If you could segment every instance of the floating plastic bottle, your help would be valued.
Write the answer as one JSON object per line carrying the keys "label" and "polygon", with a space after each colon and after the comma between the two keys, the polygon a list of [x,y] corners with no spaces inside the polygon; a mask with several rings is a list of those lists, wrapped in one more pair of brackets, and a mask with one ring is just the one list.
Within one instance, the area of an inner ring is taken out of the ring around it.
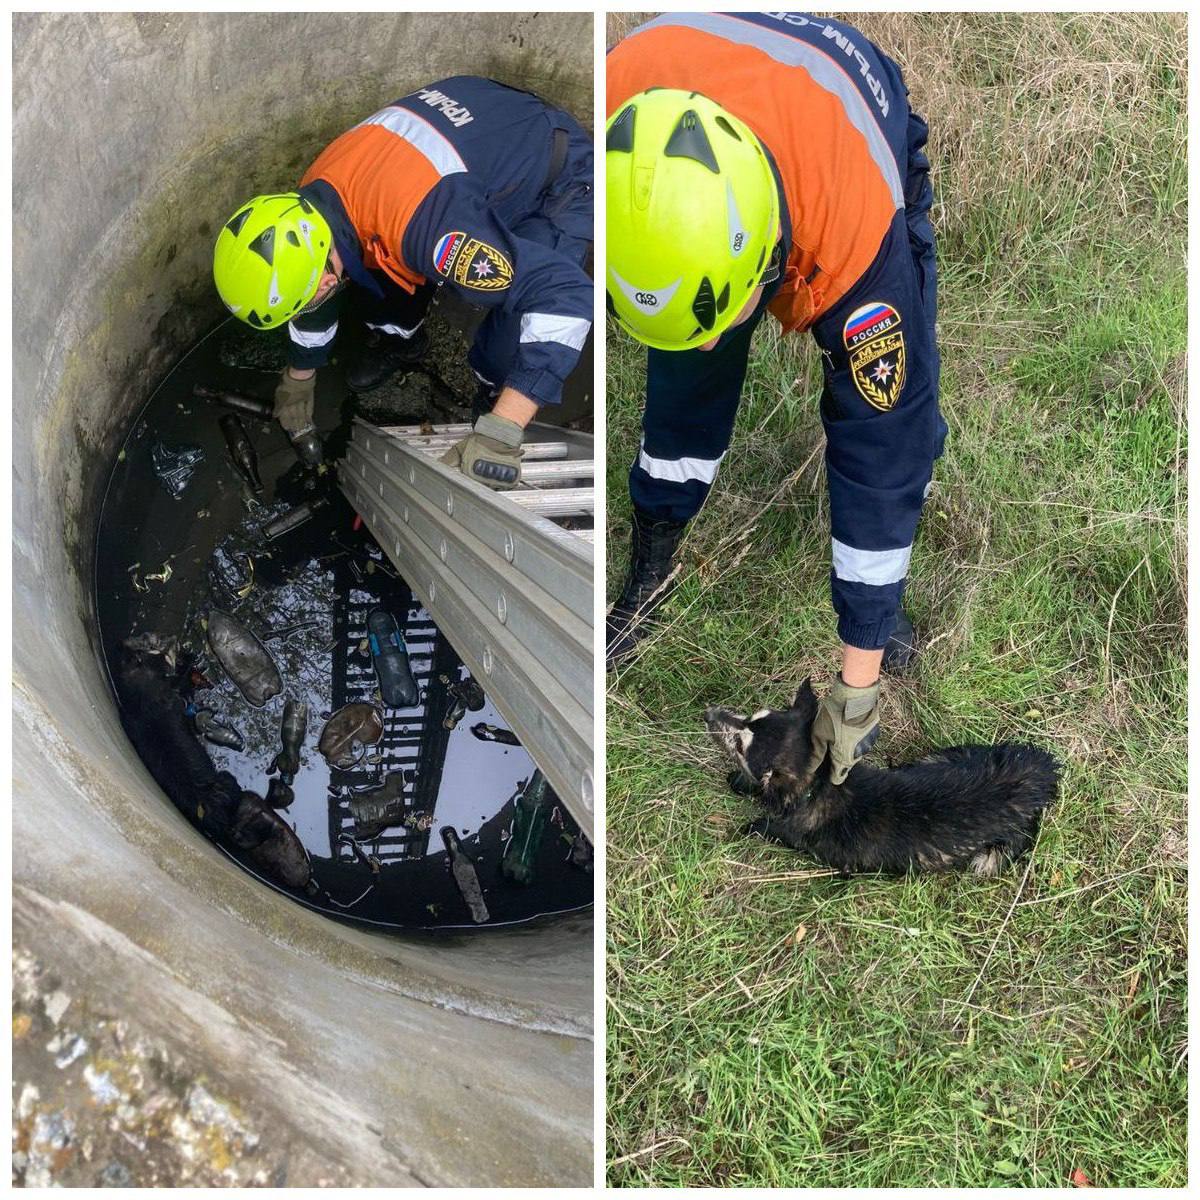
{"label": "floating plastic bottle", "polygon": [[211,711],[202,709],[193,713],[196,728],[206,741],[238,751],[244,750],[244,738],[239,731],[218,721]]}
{"label": "floating plastic bottle", "polygon": [[285,704],[281,724],[281,735],[282,749],[274,761],[274,767],[279,771],[282,782],[288,785],[292,783],[300,767],[300,751],[307,731],[308,705],[299,701],[288,699]]}
{"label": "floating plastic bottle", "polygon": [[375,609],[368,615],[367,624],[369,646],[384,705],[389,708],[412,708],[420,702],[420,691],[412,672],[408,652],[394,615],[382,609]]}
{"label": "floating plastic bottle", "polygon": [[230,615],[218,609],[212,609],[208,619],[208,641],[220,663],[248,702],[255,707],[260,707],[282,690],[282,680],[273,659],[250,630]]}

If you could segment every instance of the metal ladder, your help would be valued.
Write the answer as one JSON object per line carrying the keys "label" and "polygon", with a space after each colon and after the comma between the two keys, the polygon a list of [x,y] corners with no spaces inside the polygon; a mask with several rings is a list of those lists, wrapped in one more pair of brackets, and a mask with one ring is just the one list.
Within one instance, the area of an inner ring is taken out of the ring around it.
{"label": "metal ladder", "polygon": [[378,427],[356,417],[347,454],[338,471],[340,485],[368,528],[532,757],[590,841],[593,837],[594,782],[593,777],[594,718],[593,685],[594,463],[591,436],[536,423],[527,428],[520,488],[496,493],[437,461],[449,446],[472,430],[469,424]]}

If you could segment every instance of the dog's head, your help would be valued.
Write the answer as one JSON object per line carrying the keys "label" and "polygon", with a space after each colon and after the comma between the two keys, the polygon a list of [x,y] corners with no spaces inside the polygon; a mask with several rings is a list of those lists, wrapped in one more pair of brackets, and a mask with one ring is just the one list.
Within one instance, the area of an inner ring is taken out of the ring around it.
{"label": "dog's head", "polygon": [[763,709],[748,717],[722,708],[708,708],[704,715],[706,725],[713,737],[743,771],[763,789],[764,800],[773,807],[786,808],[798,801],[811,781],[805,770],[811,753],[811,732],[819,704],[808,677],[800,686],[790,707],[783,710]]}

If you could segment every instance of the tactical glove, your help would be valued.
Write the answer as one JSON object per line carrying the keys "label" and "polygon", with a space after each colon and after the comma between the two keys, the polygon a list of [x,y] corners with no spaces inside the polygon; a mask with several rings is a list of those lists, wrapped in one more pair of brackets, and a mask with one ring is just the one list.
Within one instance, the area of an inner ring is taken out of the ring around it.
{"label": "tactical glove", "polygon": [[806,768],[806,775],[810,780],[828,754],[830,762],[830,782],[840,786],[858,760],[871,748],[879,734],[879,682],[867,687],[852,687],[844,683],[839,674],[833,682],[829,692],[820,702],[812,730],[812,753]]}
{"label": "tactical glove", "polygon": [[444,463],[459,469],[462,473],[495,490],[506,490],[516,487],[520,479],[523,433],[522,427],[514,421],[487,412],[478,418],[471,433],[451,447],[440,460]]}
{"label": "tactical glove", "polygon": [[315,372],[306,379],[296,379],[285,369],[277,386],[274,398],[274,415],[289,436],[294,437],[313,428],[316,376]]}

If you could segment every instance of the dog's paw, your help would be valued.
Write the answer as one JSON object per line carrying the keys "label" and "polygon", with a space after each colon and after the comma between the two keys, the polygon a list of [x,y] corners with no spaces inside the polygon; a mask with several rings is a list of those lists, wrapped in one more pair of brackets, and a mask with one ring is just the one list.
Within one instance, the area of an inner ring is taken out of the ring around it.
{"label": "dog's paw", "polygon": [[731,791],[740,796],[755,796],[761,794],[762,788],[753,778],[740,768],[734,768],[727,776],[727,784]]}
{"label": "dog's paw", "polygon": [[742,827],[740,832],[743,837],[758,836],[765,840],[773,841],[777,839],[771,828],[771,823],[769,817],[763,816],[747,823]]}

